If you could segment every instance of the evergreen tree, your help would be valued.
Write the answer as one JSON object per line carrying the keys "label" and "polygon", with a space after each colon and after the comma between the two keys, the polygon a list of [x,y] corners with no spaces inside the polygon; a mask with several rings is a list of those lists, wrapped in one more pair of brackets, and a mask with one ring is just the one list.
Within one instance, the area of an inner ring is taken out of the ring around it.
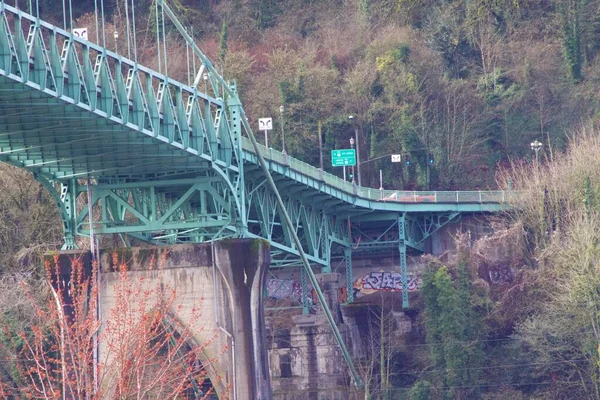
{"label": "evergreen tree", "polygon": [[562,22],[562,34],[563,50],[568,70],[568,76],[576,82],[581,81],[582,60],[580,14],[584,0],[565,1],[560,2],[560,10]]}
{"label": "evergreen tree", "polygon": [[223,21],[222,25],[219,40],[220,38],[219,47],[219,58],[221,62],[221,65],[224,66],[226,57],[227,56],[228,46],[228,29],[227,22]]}
{"label": "evergreen tree", "polygon": [[[427,331],[427,340],[429,352],[433,365],[433,369],[443,371],[440,375],[434,377],[438,381],[438,385],[446,388],[443,393],[444,397],[456,399],[471,399],[478,398],[479,372],[484,359],[480,341],[481,337],[480,318],[473,306],[473,293],[471,280],[465,262],[461,262],[457,268],[457,277],[453,280],[446,266],[424,274],[422,291],[425,307],[425,324]],[[422,391],[415,385],[414,390],[416,394]]]}
{"label": "evergreen tree", "polygon": [[360,22],[364,24],[366,27],[370,23],[371,13],[371,0],[359,0],[358,3],[358,8],[359,18]]}

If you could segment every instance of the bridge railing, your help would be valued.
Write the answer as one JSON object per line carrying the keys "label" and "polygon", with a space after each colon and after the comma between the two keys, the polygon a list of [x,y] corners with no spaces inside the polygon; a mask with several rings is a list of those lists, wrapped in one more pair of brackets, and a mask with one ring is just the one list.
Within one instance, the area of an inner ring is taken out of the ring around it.
{"label": "bridge railing", "polygon": [[[274,149],[258,144],[259,150],[266,160],[280,164],[306,176],[322,182],[342,191],[373,201],[412,203],[506,203],[512,198],[513,191],[417,191],[383,190],[357,186],[330,173],[321,170]],[[244,150],[255,154],[253,146],[248,139],[244,137],[242,143]]]}

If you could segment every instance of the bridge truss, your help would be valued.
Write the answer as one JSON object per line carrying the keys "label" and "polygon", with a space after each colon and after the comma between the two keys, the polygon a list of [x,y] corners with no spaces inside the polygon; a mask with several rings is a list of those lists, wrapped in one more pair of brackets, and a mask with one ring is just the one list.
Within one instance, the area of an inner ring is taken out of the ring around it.
{"label": "bridge truss", "polygon": [[[303,282],[308,277],[316,290],[321,293],[308,263],[330,273],[332,254],[344,254],[349,300],[352,301],[352,251],[367,251],[384,247],[398,249],[403,280],[403,305],[408,306],[406,259],[407,246],[423,252],[425,241],[432,233],[464,212],[496,211],[500,207],[497,195],[462,202],[435,196],[432,204],[377,201],[388,197],[366,188],[359,188],[280,153],[260,147],[254,139],[234,85],[225,82],[162,1],[164,9],[201,62],[199,74],[206,70],[207,86],[203,92],[197,86],[183,84],[107,49],[92,43],[0,1],[0,160],[29,170],[55,199],[63,223],[65,242],[63,249],[77,248],[76,236],[119,235],[127,246],[132,239],[155,244],[202,242],[230,237],[262,238],[271,242],[272,266],[282,268],[303,266]],[[340,345],[348,361],[348,355],[340,337]]]}

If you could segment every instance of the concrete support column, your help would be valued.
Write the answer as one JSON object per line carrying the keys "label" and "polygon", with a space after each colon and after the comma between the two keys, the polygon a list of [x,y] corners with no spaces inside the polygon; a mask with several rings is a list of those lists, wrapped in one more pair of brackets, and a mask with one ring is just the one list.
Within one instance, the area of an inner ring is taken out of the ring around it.
{"label": "concrete support column", "polygon": [[[341,275],[337,273],[326,273],[322,274],[315,274],[320,287],[331,311],[336,324],[341,324],[340,302],[339,300],[340,292],[340,281]],[[321,307],[318,308],[318,313],[321,313]]]}
{"label": "concrete support column", "polygon": [[235,398],[239,400],[246,399],[267,400],[271,399],[270,379],[267,356],[266,335],[264,323],[264,308],[262,298],[266,273],[270,263],[269,248],[268,242],[260,240],[248,240],[240,239],[215,242],[214,247],[214,262],[223,279],[223,296],[231,296],[231,306],[228,314],[224,315],[232,327],[231,332],[235,342],[235,377],[237,392]]}
{"label": "concrete support column", "polygon": [[[101,286],[99,292],[102,315],[106,317],[115,303],[115,288],[119,281],[118,273],[114,271],[112,262],[115,252],[122,263],[126,261],[128,273],[136,282],[141,281],[149,287],[169,288],[176,290],[179,307],[171,311],[175,319],[197,330],[192,333],[197,344],[210,343],[203,348],[207,361],[207,373],[220,397],[232,400],[271,400],[270,377],[268,367],[262,296],[266,272],[270,262],[268,242],[261,240],[237,239],[200,244],[180,245],[157,248],[138,248],[106,250],[101,253]],[[195,318],[192,309],[201,306],[201,324],[193,325],[189,323]],[[106,357],[107,347],[100,342],[100,357]],[[160,260],[154,267],[149,265],[151,259]]]}
{"label": "concrete support column", "polygon": [[[288,329],[281,329],[275,337],[270,355],[271,369],[273,376],[273,399],[291,400],[348,400],[354,398],[350,395],[349,382],[349,373],[342,352],[322,311],[318,305],[317,314],[303,315],[297,315],[292,318],[294,325]],[[349,343],[349,332],[347,326],[342,323],[339,302],[341,276],[337,273],[316,274],[317,279],[339,329],[346,343]]]}

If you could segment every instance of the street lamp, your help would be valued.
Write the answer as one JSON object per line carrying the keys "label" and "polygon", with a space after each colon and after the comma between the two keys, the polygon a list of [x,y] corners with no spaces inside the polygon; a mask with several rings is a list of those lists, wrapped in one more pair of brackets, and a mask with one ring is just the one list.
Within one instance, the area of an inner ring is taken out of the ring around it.
{"label": "street lamp", "polygon": [[285,142],[284,127],[284,121],[283,119],[284,107],[282,104],[279,109],[280,113],[281,130],[282,140],[282,152],[285,156],[286,152]]}
{"label": "street lamp", "polygon": [[537,140],[536,140],[530,144],[531,148],[535,153],[536,159],[536,164],[539,163],[539,150],[542,148],[543,144]]}
{"label": "street lamp", "polygon": [[115,53],[118,53],[118,46],[117,42],[119,37],[119,35],[118,31],[114,31],[113,35],[115,44]]}
{"label": "street lamp", "polygon": [[358,129],[357,125],[354,120],[354,116],[349,114],[348,118],[351,124],[354,126],[356,146],[356,161],[358,180],[358,185],[361,186],[361,181],[360,162],[360,153],[359,146]]}
{"label": "street lamp", "polygon": [[204,73],[203,75],[203,79],[205,86],[205,94],[207,94],[207,89],[208,91],[207,87],[208,81],[209,76],[208,78],[208,73]]}
{"label": "street lamp", "polygon": [[[352,177],[352,183],[354,186],[355,182],[354,170],[354,166],[353,164],[351,169]],[[350,139],[350,143],[351,149],[354,149],[355,139],[351,137]]]}

